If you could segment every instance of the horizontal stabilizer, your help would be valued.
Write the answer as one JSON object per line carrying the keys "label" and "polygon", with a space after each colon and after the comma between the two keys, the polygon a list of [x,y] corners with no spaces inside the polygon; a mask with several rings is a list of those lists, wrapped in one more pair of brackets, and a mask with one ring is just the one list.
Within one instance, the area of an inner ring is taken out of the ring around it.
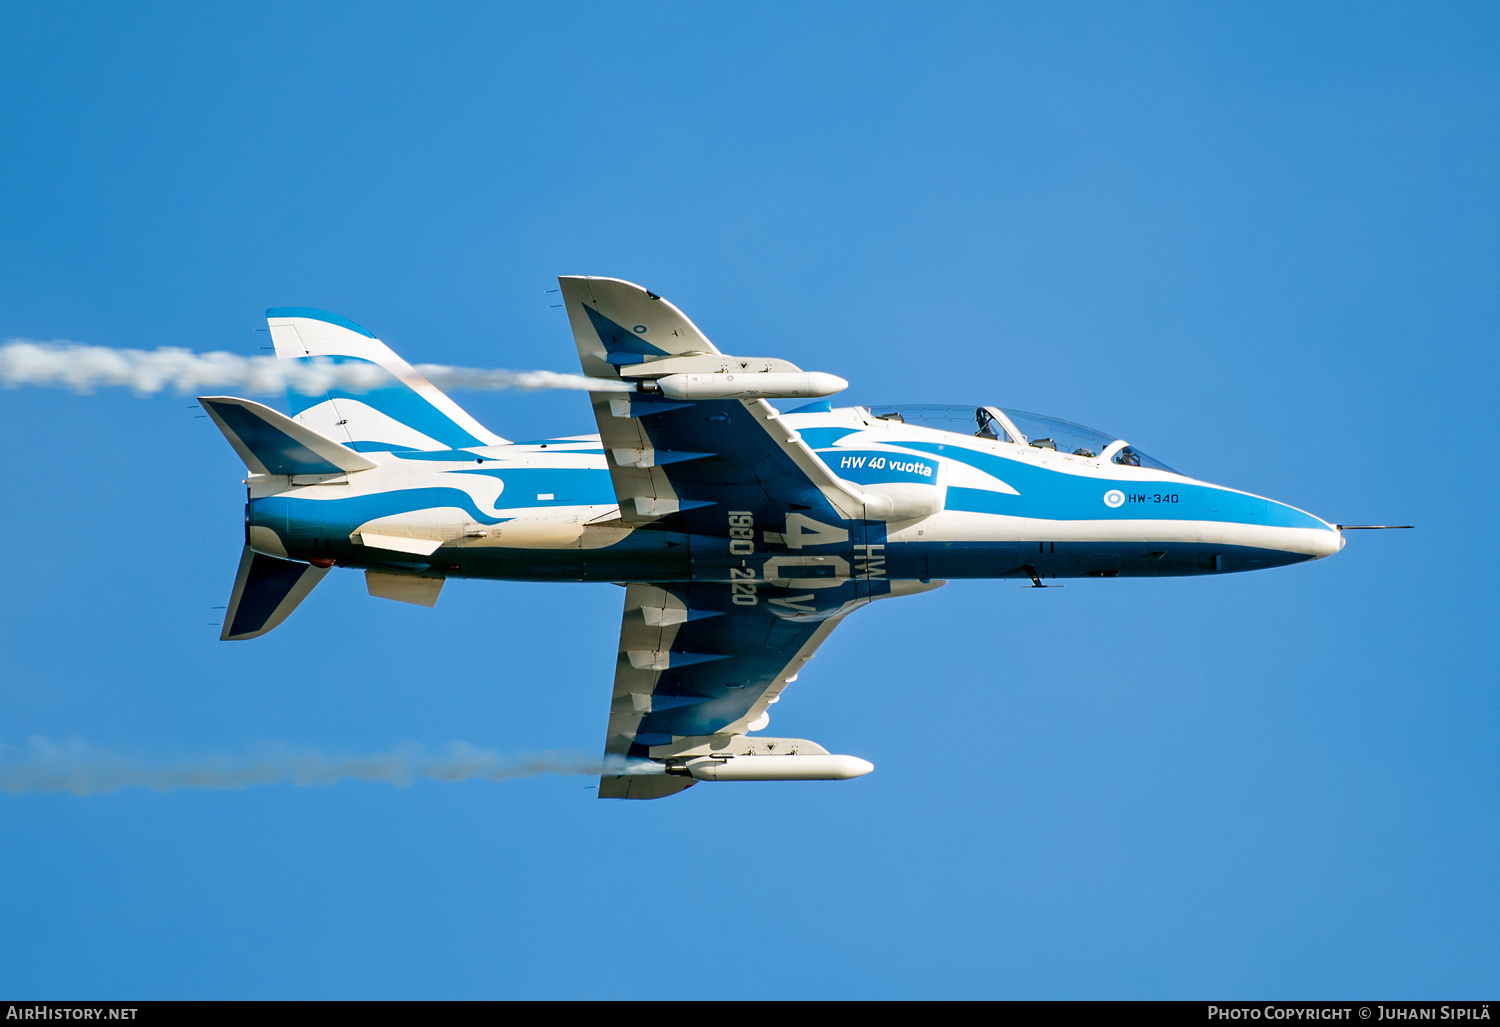
{"label": "horizontal stabilizer", "polygon": [[279,625],[327,574],[327,569],[263,555],[246,547],[243,551],[220,637],[221,640],[243,640],[263,635]]}
{"label": "horizontal stabilizer", "polygon": [[249,400],[230,397],[200,397],[199,402],[252,473],[286,475],[319,475],[366,470],[378,466],[374,461],[264,405]]}

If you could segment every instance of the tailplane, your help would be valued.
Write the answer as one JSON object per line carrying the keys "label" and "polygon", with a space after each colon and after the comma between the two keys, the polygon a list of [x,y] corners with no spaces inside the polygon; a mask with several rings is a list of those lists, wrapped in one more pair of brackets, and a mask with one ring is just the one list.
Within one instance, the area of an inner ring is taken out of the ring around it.
{"label": "tailplane", "polygon": [[281,624],[328,572],[328,568],[270,557],[254,551],[247,546],[243,551],[220,636],[220,640],[245,640],[263,635]]}
{"label": "tailplane", "polygon": [[375,461],[268,407],[250,400],[231,397],[199,397],[200,405],[219,428],[249,470],[256,474],[297,475],[333,475],[370,469],[378,466]]}
{"label": "tailplane", "polygon": [[[200,405],[212,418],[253,475],[291,475],[291,482],[324,480],[377,467],[373,460],[257,402],[229,397],[199,397]],[[283,559],[257,552],[247,543],[242,553],[222,628],[220,640],[244,640],[261,636],[281,624],[328,572],[328,567]],[[247,542],[253,542],[257,533],[266,533],[280,550],[279,539],[265,527],[248,526]]]}
{"label": "tailplane", "polygon": [[267,309],[267,319],[278,358],[310,364],[361,365],[369,371],[368,386],[361,389],[292,384],[288,388],[288,401],[295,420],[358,451],[440,450],[504,444],[506,440],[490,432],[366,329],[340,316],[313,308],[290,307]]}

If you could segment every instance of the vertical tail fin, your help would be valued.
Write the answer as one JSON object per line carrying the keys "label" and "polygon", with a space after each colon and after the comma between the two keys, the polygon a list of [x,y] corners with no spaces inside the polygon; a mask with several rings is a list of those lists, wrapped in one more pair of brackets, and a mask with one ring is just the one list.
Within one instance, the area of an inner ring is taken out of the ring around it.
{"label": "vertical tail fin", "polygon": [[370,332],[346,318],[313,308],[268,308],[267,318],[278,358],[310,363],[363,364],[370,370],[372,386],[363,392],[334,388],[320,392],[301,392],[295,385],[288,388],[290,408],[297,421],[357,451],[438,450],[502,444],[507,441],[486,429]]}

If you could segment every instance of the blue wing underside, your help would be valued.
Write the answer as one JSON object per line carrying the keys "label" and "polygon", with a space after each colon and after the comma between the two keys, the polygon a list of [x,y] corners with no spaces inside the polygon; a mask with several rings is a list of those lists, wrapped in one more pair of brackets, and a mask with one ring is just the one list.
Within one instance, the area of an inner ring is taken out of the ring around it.
{"label": "blue wing underside", "polygon": [[653,710],[638,726],[630,755],[645,755],[645,747],[671,742],[674,737],[714,734],[744,717],[815,631],[818,623],[795,622],[770,615],[765,608],[730,607],[716,612],[709,609],[724,597],[704,593],[725,591],[721,585],[678,586],[668,591],[688,604],[689,614],[698,618],[679,627],[669,651],[671,665],[661,673],[653,689]]}
{"label": "blue wing underside", "polygon": [[[682,583],[667,585],[629,584],[622,621],[606,754],[616,760],[650,760],[653,746],[669,746],[683,739],[742,733],[775,699],[833,626],[833,618],[782,617],[768,602],[750,606],[734,605],[726,583]],[[630,793],[653,789],[663,795],[691,784],[689,778],[606,775],[601,779],[600,797],[657,797]]]}

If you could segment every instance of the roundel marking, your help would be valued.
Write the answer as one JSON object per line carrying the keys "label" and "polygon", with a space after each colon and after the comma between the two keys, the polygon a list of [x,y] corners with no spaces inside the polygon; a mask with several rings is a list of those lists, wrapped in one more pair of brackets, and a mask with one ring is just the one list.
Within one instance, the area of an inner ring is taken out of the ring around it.
{"label": "roundel marking", "polygon": [[643,325],[636,325],[633,329],[634,332],[639,333],[645,333],[647,330],[647,326]]}
{"label": "roundel marking", "polygon": [[1106,492],[1103,498],[1105,504],[1111,508],[1117,508],[1125,503],[1125,495],[1120,490],[1111,490]]}

